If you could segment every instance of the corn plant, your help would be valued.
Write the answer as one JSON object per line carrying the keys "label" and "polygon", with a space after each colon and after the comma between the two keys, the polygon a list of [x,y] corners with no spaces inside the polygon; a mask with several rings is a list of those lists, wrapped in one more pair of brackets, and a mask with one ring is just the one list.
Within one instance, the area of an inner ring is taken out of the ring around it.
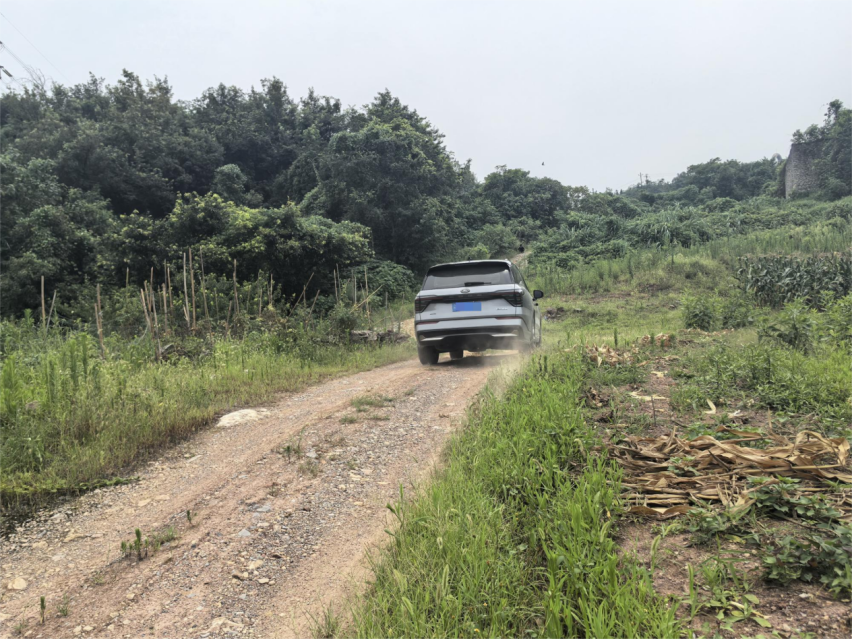
{"label": "corn plant", "polygon": [[743,290],[755,296],[759,303],[770,307],[777,308],[796,299],[801,299],[811,307],[822,308],[826,293],[830,293],[839,298],[848,294],[852,289],[852,255],[845,253],[839,253],[810,257],[782,256],[773,256],[741,257],[736,276]]}

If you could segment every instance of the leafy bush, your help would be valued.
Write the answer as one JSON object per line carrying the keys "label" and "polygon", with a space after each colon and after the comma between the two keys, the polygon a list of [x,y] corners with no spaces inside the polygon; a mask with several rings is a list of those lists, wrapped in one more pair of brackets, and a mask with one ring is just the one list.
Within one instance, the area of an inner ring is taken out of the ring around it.
{"label": "leafy bush", "polygon": [[[366,265],[370,292],[379,290],[378,296],[383,299],[386,293],[390,300],[398,299],[410,294],[418,283],[412,271],[404,266],[389,261],[379,260],[373,260]],[[365,266],[361,266],[350,270],[350,276],[363,283]]]}
{"label": "leafy bush", "polygon": [[719,303],[718,310],[720,328],[741,328],[752,325],[755,320],[755,311],[753,301],[744,295],[735,295],[730,297],[722,298]]}
{"label": "leafy bush", "polygon": [[709,332],[713,330],[717,322],[717,318],[716,305],[712,299],[707,297],[686,296],[682,299],[681,308],[685,327],[697,329]]}
{"label": "leafy bush", "polygon": [[488,224],[476,233],[477,245],[484,245],[489,251],[489,257],[507,257],[516,253],[519,242],[512,231],[507,227],[502,224]]}
{"label": "leafy bush", "polygon": [[730,510],[720,510],[709,508],[695,507],[690,510],[684,523],[684,529],[692,534],[693,544],[704,545],[715,541],[718,535],[731,534],[743,535],[747,530],[742,524],[742,519],[745,512]]}
{"label": "leafy bush", "polygon": [[755,501],[754,507],[763,514],[785,518],[791,516],[802,520],[829,522],[838,520],[843,514],[821,493],[805,494],[799,492],[800,480],[780,476],[772,480],[765,478],[751,478],[751,483],[758,486],[749,493]]}
{"label": "leafy bush", "polygon": [[820,340],[846,348],[852,348],[852,293],[838,300],[825,298],[825,312],[818,316],[820,320],[817,324],[817,330]]}
{"label": "leafy bush", "polygon": [[332,335],[338,339],[344,338],[348,336],[350,331],[354,330],[358,326],[359,320],[358,314],[356,313],[351,305],[344,303],[338,303],[332,308],[327,317]]}
{"label": "leafy bush", "polygon": [[820,583],[836,596],[849,595],[852,590],[852,528],[848,525],[822,525],[825,534],[809,533],[802,540],[792,536],[787,536],[779,540],[772,549],[762,557],[765,579],[785,584],[795,580]]}
{"label": "leafy bush", "polygon": [[803,352],[809,352],[813,345],[814,321],[809,311],[800,300],[785,305],[783,310],[775,320],[761,327],[758,332],[760,339],[769,339]]}

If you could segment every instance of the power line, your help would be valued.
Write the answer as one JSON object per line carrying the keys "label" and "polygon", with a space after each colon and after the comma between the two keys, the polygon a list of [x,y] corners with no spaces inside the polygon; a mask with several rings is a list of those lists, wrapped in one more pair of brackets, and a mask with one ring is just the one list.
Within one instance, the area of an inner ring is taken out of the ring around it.
{"label": "power line", "polygon": [[[5,51],[11,54],[31,77],[35,77],[35,73],[31,67],[22,60],[2,42],[0,42],[0,51]],[[10,73],[8,69],[2,65],[0,65],[0,79],[3,79],[3,74],[5,73],[11,81],[23,89],[26,89],[23,83]],[[8,89],[9,87],[5,80],[3,83],[4,88]]]}
{"label": "power line", "polygon": [[22,65],[27,72],[30,72],[31,68],[30,66],[23,62],[23,60],[19,57],[6,45],[0,40],[0,51],[6,51],[20,64]]}
{"label": "power line", "polygon": [[[24,39],[64,78],[68,81],[70,81],[59,68],[55,66],[49,58],[40,51],[27,37],[23,32],[19,29],[0,11],[0,16],[2,16]],[[12,55],[20,62],[20,60],[13,53]],[[8,47],[5,48],[8,50]]]}
{"label": "power line", "polygon": [[[9,80],[24,89],[24,85],[13,76],[4,66],[0,65],[0,80],[2,80],[4,87],[8,88],[8,84]],[[4,73],[8,77],[6,78],[2,77]]]}

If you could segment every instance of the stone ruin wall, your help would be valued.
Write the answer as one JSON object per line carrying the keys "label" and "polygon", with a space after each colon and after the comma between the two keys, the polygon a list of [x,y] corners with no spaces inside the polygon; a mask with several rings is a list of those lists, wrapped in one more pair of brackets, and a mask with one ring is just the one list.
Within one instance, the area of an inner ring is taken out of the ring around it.
{"label": "stone ruin wall", "polygon": [[788,199],[795,192],[803,193],[819,189],[818,176],[814,168],[814,161],[821,157],[823,141],[815,141],[792,144],[784,169],[785,173],[785,194]]}

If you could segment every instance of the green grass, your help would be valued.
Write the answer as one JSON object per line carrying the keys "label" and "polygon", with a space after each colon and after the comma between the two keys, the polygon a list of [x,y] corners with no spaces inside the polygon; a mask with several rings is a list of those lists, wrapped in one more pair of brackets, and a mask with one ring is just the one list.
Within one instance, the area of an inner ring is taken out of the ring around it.
{"label": "green grass", "polygon": [[165,363],[152,362],[150,339],[125,340],[116,335],[106,341],[106,358],[101,359],[96,340],[83,330],[44,333],[39,327],[23,322],[3,322],[2,367],[0,374],[0,411],[3,457],[0,492],[5,505],[89,487],[128,470],[140,460],[206,426],[222,412],[268,400],[279,391],[292,391],[334,375],[367,369],[412,357],[412,346],[351,346],[327,344],[311,332],[298,336],[258,330],[240,339],[213,337],[175,342],[189,353]]}
{"label": "green grass", "polygon": [[704,410],[707,398],[719,406],[749,404],[754,407],[789,413],[811,413],[826,419],[849,423],[852,419],[852,375],[849,352],[832,346],[822,346],[811,353],[805,354],[786,347],[765,343],[753,343],[743,347],[722,344],[690,355],[684,363],[680,376],[682,383],[672,396],[674,406],[682,410]]}
{"label": "green grass", "polygon": [[573,296],[565,300],[555,299],[547,301],[543,308],[562,306],[565,310],[565,316],[557,321],[545,321],[544,339],[550,344],[560,340],[568,344],[581,343],[614,344],[617,335],[620,347],[631,343],[645,335],[654,335],[673,332],[682,327],[678,295],[666,293],[654,296],[644,294],[626,295],[602,295],[593,297]]}
{"label": "green grass", "polygon": [[620,557],[611,533],[618,508],[620,470],[592,452],[598,438],[585,424],[579,398],[587,367],[576,353],[553,352],[533,357],[525,372],[520,374],[501,398],[489,393],[473,413],[468,428],[450,444],[445,468],[411,500],[401,499],[392,509],[398,520],[390,546],[374,561],[375,584],[355,609],[353,634],[360,636],[428,636],[432,637],[523,636],[677,636],[680,630],[672,608],[653,592],[649,575],[628,558]]}

